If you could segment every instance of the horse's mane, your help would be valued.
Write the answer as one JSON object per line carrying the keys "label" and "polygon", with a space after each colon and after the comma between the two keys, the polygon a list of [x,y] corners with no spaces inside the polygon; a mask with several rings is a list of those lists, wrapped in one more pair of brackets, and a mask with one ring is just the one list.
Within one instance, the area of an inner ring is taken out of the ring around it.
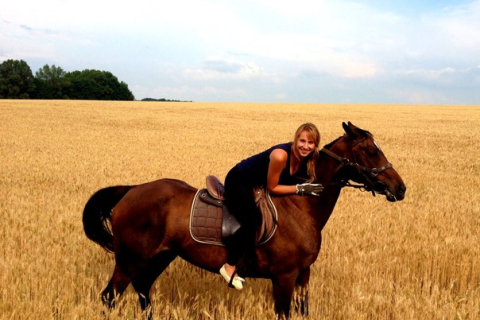
{"label": "horse's mane", "polygon": [[[367,137],[372,137],[373,139],[373,134],[370,132],[369,131],[358,128],[357,129],[362,136]],[[325,149],[329,149],[339,140],[345,136],[341,136],[331,142],[325,145],[324,146]]]}
{"label": "horse's mane", "polygon": [[373,139],[373,134],[370,132],[369,131],[358,128],[357,128],[364,137],[372,137]]}
{"label": "horse's mane", "polygon": [[342,138],[344,137],[342,136],[339,137],[333,141],[325,145],[324,146],[325,149],[330,149],[330,147],[332,147],[336,142]]}

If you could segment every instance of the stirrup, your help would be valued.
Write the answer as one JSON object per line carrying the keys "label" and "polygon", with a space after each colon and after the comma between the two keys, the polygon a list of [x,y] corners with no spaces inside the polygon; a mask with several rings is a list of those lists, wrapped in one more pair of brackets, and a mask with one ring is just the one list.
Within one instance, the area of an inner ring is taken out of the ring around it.
{"label": "stirrup", "polygon": [[238,276],[234,276],[233,279],[228,274],[225,268],[225,265],[223,265],[219,272],[221,272],[220,273],[229,285],[229,287],[232,287],[238,290],[242,290],[243,288],[243,283],[246,280]]}

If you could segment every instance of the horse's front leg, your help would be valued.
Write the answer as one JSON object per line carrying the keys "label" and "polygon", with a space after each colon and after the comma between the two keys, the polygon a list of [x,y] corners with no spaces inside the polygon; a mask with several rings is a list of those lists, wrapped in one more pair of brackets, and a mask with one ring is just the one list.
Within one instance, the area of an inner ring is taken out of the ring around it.
{"label": "horse's front leg", "polygon": [[300,273],[296,281],[295,292],[295,299],[294,297],[295,309],[296,311],[301,313],[302,316],[309,316],[308,293],[308,287],[310,275],[310,266],[307,269]]}
{"label": "horse's front leg", "polygon": [[278,319],[284,319],[289,318],[290,314],[290,310],[292,297],[295,285],[296,278],[296,274],[288,274],[284,275],[275,276],[272,280],[273,288],[273,292],[275,311],[278,315]]}

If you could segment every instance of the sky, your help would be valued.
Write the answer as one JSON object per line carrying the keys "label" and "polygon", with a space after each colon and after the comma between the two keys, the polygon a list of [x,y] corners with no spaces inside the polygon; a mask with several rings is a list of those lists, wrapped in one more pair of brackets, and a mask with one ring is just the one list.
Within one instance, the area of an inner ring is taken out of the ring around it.
{"label": "sky", "polygon": [[367,0],[363,1],[335,0],[231,0],[138,0],[134,1],[86,0],[81,1],[65,0],[2,1],[0,5],[0,62],[10,59],[25,60],[34,73],[46,64],[70,71],[89,69],[108,71],[127,84],[137,100],[148,97],[208,102],[361,103],[408,104],[480,105],[480,1],[444,0]]}

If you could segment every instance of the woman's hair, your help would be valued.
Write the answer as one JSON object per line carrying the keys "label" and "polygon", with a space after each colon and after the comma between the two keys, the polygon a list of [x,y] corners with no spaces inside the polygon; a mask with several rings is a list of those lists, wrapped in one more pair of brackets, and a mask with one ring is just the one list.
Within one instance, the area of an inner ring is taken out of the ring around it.
{"label": "woman's hair", "polygon": [[316,180],[316,165],[318,160],[319,154],[318,150],[320,142],[321,136],[319,131],[315,125],[311,123],[304,123],[299,127],[295,133],[292,148],[294,148],[301,133],[305,131],[312,139],[314,141],[315,147],[314,151],[305,159],[307,166],[307,172],[310,178],[307,182],[311,183],[312,181]]}

